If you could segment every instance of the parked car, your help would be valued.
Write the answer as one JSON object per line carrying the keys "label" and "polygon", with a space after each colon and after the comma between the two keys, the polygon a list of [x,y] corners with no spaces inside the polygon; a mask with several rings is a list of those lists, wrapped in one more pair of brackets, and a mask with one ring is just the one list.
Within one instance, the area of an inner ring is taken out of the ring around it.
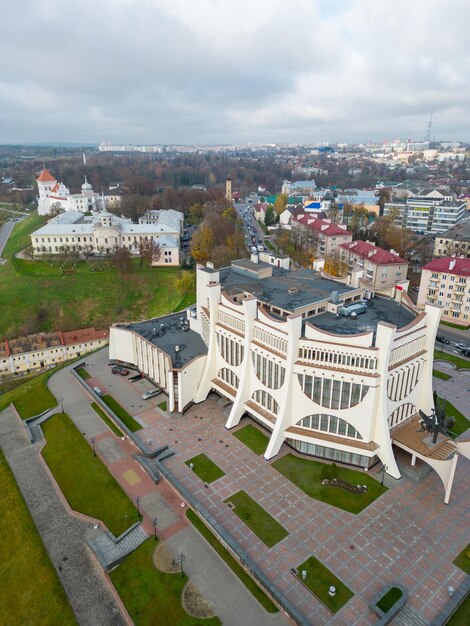
{"label": "parked car", "polygon": [[104,395],[103,391],[98,387],[93,387],[93,391],[100,397]]}
{"label": "parked car", "polygon": [[457,342],[456,347],[461,350],[469,349],[469,346],[467,344],[463,343],[458,343]]}
{"label": "parked car", "polygon": [[153,397],[157,396],[162,393],[160,389],[152,389],[154,390],[149,390],[143,393],[142,398],[144,400],[149,399]]}
{"label": "parked car", "polygon": [[450,343],[450,341],[446,338],[442,336],[436,336],[436,341],[442,343],[446,345],[449,345]]}
{"label": "parked car", "polygon": [[470,357],[470,348],[465,348],[467,349],[462,349],[461,352],[462,355],[468,357]]}
{"label": "parked car", "polygon": [[123,367],[119,366],[113,366],[112,371],[113,374],[119,374],[123,376],[127,376],[129,374],[129,370]]}

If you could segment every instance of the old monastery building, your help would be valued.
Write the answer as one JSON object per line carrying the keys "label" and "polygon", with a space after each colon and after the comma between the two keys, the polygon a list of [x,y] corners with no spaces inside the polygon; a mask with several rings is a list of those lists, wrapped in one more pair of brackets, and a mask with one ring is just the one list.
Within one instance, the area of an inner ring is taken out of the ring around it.
{"label": "old monastery building", "polygon": [[[400,478],[400,472],[394,456],[394,444],[437,466],[448,496],[457,458],[453,453],[458,444],[444,442],[440,457],[434,449],[427,457],[423,450],[412,450],[406,438],[414,436],[419,427],[414,421],[419,408],[429,415],[433,407],[432,387],[433,349],[442,309],[429,304],[418,314],[405,293],[402,303],[390,298],[375,296],[364,288],[356,288],[325,279],[311,270],[290,271],[259,262],[254,254],[252,260],[234,260],[229,268],[215,269],[210,265],[197,267],[197,304],[186,311],[161,318],[137,323],[114,325],[110,330],[110,358],[136,366],[169,395],[169,411],[181,412],[192,403],[202,402],[214,391],[228,399],[226,428],[233,428],[246,415],[263,426],[271,435],[264,455],[267,460],[275,456],[284,442],[302,453],[366,468],[381,460],[391,477]],[[401,428],[411,424],[407,437],[398,437]]]}
{"label": "old monastery building", "polygon": [[82,213],[119,206],[121,199],[119,195],[100,195],[94,192],[92,186],[85,177],[85,181],[82,186],[80,194],[71,194],[69,190],[62,182],[58,182],[54,176],[45,168],[40,173],[36,180],[38,187],[38,211],[39,215],[46,215],[60,211],[78,211]]}
{"label": "old monastery building", "polygon": [[150,223],[142,222],[135,225],[131,220],[118,217],[106,211],[92,212],[90,216],[74,210],[62,213],[48,221],[46,225],[31,234],[34,256],[61,254],[64,248],[73,248],[83,254],[107,255],[122,247],[128,249],[131,254],[140,254],[143,244],[151,241],[160,247],[160,256],[154,260],[153,265],[179,265],[180,237],[182,232],[183,214],[173,210],[158,211],[158,218]]}

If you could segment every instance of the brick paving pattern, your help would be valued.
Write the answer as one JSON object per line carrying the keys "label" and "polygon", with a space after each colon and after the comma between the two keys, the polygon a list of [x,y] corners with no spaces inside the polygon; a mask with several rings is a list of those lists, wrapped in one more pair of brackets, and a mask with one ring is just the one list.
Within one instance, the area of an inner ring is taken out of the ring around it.
{"label": "brick paving pattern", "polygon": [[79,624],[86,626],[124,626],[127,622],[120,610],[112,589],[86,546],[86,540],[103,531],[95,530],[92,523],[71,515],[56,490],[39,455],[43,442],[31,445],[23,425],[11,409],[6,409],[0,416],[0,443],[37,528],[68,597]]}
{"label": "brick paving pattern", "polygon": [[[398,482],[386,476],[386,484],[393,488],[357,516],[310,498],[228,432],[225,428],[225,401],[212,394],[205,403],[190,408],[181,419],[155,415],[155,421],[139,434],[145,442],[150,437],[156,446],[166,442],[177,453],[165,462],[178,478],[237,540],[277,587],[315,624],[359,625],[375,623],[376,617],[368,607],[368,601],[382,586],[391,581],[402,583],[410,592],[409,607],[426,622],[430,622],[448,598],[447,589],[450,584],[456,588],[466,576],[451,563],[469,539],[463,529],[470,528],[470,484],[467,477],[470,467],[470,461],[460,456],[450,504],[443,504],[443,488],[436,474],[431,471],[420,483],[405,476]],[[298,581],[289,570],[313,554],[318,558],[355,592],[354,598],[333,617]],[[269,550],[238,518],[222,500],[243,488],[291,534]],[[206,488],[201,480],[184,464],[185,460],[203,452],[227,474]],[[410,464],[410,456],[397,450],[400,463]],[[280,454],[292,450],[284,445]]]}
{"label": "brick paving pattern", "polygon": [[169,508],[165,497],[156,491],[152,491],[141,498],[140,502],[141,508],[152,520],[156,518],[157,530],[164,530],[176,523],[180,519],[176,512]]}

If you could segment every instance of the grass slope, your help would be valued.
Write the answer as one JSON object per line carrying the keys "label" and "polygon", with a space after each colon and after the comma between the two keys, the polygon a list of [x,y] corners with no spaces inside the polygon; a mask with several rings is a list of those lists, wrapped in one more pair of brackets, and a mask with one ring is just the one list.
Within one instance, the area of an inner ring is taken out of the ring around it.
{"label": "grass slope", "polygon": [[92,408],[105,423],[116,436],[122,437],[123,433],[97,403],[94,401],[91,405]]}
{"label": "grass slope", "polygon": [[131,501],[102,462],[98,456],[94,456],[92,449],[66,414],[57,414],[41,425],[47,442],[42,453],[47,464],[72,509],[103,521],[114,535],[118,536],[138,519],[136,510]]}
{"label": "grass slope", "polygon": [[446,403],[446,417],[455,417],[455,423],[452,431],[457,436],[465,432],[470,426],[470,420],[453,405],[447,400]]}
{"label": "grass slope", "polygon": [[341,488],[322,485],[322,470],[326,464],[316,461],[298,457],[289,453],[272,463],[272,466],[311,497],[355,514],[359,513],[378,497],[387,491],[387,488],[365,473],[344,468],[338,468],[339,478],[353,484],[367,485],[368,489],[366,493],[358,494],[351,493]]}
{"label": "grass slope", "polygon": [[200,454],[184,462],[188,467],[192,462],[193,466],[193,471],[200,479],[206,483],[211,483],[225,475],[225,473],[212,461],[204,454]]}
{"label": "grass slope", "polygon": [[[332,613],[336,613],[341,607],[353,597],[353,592],[345,585],[324,565],[319,560],[312,556],[298,567],[298,578],[302,580],[301,571],[307,571],[306,579],[303,582],[312,592]],[[334,586],[336,590],[335,596],[330,596],[328,592],[330,586]]]}
{"label": "grass slope", "polygon": [[456,558],[453,563],[462,570],[468,575],[470,575],[470,542]]}
{"label": "grass slope", "polygon": [[60,624],[66,626],[77,624],[64,591],[44,547],[10,469],[0,449],[0,535],[2,539],[0,546],[0,607],[1,623],[11,626]]}
{"label": "grass slope", "polygon": [[[89,326],[103,328],[118,320],[133,320],[161,315],[188,306],[194,302],[194,292],[183,298],[175,291],[175,280],[179,274],[180,268],[139,268],[139,259],[132,259],[132,272],[124,274],[112,269],[105,271],[90,271],[101,264],[81,262],[77,265],[73,274],[64,274],[55,262],[52,266],[48,261],[11,260],[0,268],[0,291],[3,301],[8,302],[0,318],[0,336],[10,336],[68,328],[79,328]],[[32,215],[16,225],[4,252],[5,258],[30,243],[29,233],[41,226],[44,221],[36,215]]]}
{"label": "grass slope", "polygon": [[470,594],[467,595],[462,602],[455,612],[446,624],[446,626],[468,626],[470,623]]}
{"label": "grass slope", "polygon": [[434,350],[434,361],[446,361],[452,363],[459,369],[470,369],[470,360],[456,355],[445,353],[447,352],[441,352],[437,350]]}
{"label": "grass slope", "polygon": [[186,515],[189,520],[223,560],[232,570],[245,586],[265,609],[270,613],[275,613],[279,611],[277,607],[231,554],[222,545],[212,532],[192,510],[188,509]]}
{"label": "grass slope", "polygon": [[235,507],[233,511],[258,537],[266,546],[271,547],[275,545],[289,534],[277,521],[243,490],[241,490],[226,499],[225,502],[231,502]]}
{"label": "grass slope", "polygon": [[126,607],[133,621],[136,626],[218,626],[222,623],[217,617],[208,619],[200,619],[188,616],[181,605],[181,595],[187,580],[185,575],[183,579],[179,574],[169,574],[158,571],[153,564],[153,553],[157,544],[153,538],[149,538],[131,554],[114,570],[110,574],[110,578]]}
{"label": "grass slope", "polygon": [[448,380],[452,378],[452,376],[448,374],[435,369],[433,369],[433,376],[439,379],[447,381]]}
{"label": "grass slope", "polygon": [[238,439],[248,447],[256,454],[259,455],[263,454],[266,450],[269,440],[267,436],[254,426],[251,424],[247,424],[247,425],[231,434]]}
{"label": "grass slope", "polygon": [[34,378],[29,380],[23,384],[0,396],[0,412],[11,403],[13,403],[22,419],[29,418],[57,405],[57,401],[47,387],[47,382],[50,376],[57,370],[55,369],[44,373]]}
{"label": "grass slope", "polygon": [[107,394],[103,396],[102,395],[102,399],[107,405],[121,420],[129,429],[131,432],[135,432],[141,429],[142,427],[112,396]]}

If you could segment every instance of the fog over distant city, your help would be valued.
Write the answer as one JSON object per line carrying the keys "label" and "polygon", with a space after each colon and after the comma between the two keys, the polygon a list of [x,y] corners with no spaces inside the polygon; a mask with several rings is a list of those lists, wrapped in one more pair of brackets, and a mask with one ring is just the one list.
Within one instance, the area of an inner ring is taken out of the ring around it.
{"label": "fog over distant city", "polygon": [[470,15],[469,0],[203,0],[23,0],[7,5],[0,42],[0,143],[49,141],[159,143],[207,143],[357,141],[424,137],[431,112],[433,116],[432,135],[439,139],[470,140],[470,46],[467,32]]}

